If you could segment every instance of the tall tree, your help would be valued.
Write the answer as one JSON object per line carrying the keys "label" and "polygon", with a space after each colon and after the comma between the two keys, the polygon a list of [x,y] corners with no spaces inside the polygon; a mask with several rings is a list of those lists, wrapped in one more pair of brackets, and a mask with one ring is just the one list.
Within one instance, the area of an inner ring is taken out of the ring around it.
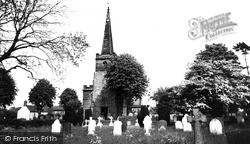
{"label": "tall tree", "polygon": [[5,0],[1,1],[0,24],[0,65],[9,72],[14,69],[19,68],[29,73],[33,78],[37,78],[39,75],[37,69],[47,66],[51,68],[54,73],[60,75],[64,69],[62,63],[69,62],[74,65],[78,65],[79,60],[83,57],[86,49],[89,46],[86,41],[86,36],[81,33],[59,35],[54,31],[55,26],[60,26],[61,23],[59,19],[66,11],[66,7],[58,0],[53,1],[45,0]]}
{"label": "tall tree", "polygon": [[65,111],[65,113],[64,120],[75,124],[78,120],[77,110],[80,108],[81,104],[81,103],[78,99],[78,97],[76,91],[74,89],[66,88],[62,93],[60,97],[60,105],[62,105]]}
{"label": "tall tree", "polygon": [[143,67],[134,57],[128,54],[120,54],[122,55],[111,57],[111,61],[108,65],[107,70],[107,72],[105,76],[106,80],[106,85],[104,89],[113,93],[114,93],[116,97],[118,114],[119,114],[123,113],[121,112],[123,104],[126,104],[134,99],[136,99],[141,98],[141,97],[146,91],[146,89],[148,85],[148,80]]}
{"label": "tall tree", "polygon": [[32,88],[29,94],[29,101],[36,106],[39,115],[40,115],[44,106],[52,107],[53,105],[53,101],[55,98],[56,93],[56,89],[53,86],[48,80],[44,79],[40,79],[36,85]]}
{"label": "tall tree", "polygon": [[0,107],[6,108],[6,105],[8,105],[12,104],[15,98],[16,93],[17,91],[16,84],[14,80],[10,74],[11,73],[6,72],[6,70],[2,68],[0,68]]}
{"label": "tall tree", "polygon": [[159,116],[159,120],[166,120],[168,123],[169,125],[170,121],[170,112],[174,110],[178,110],[178,111],[182,110],[178,106],[182,105],[180,103],[180,98],[181,86],[172,86],[174,87],[166,88],[158,88],[158,89],[155,93],[153,97],[154,100],[158,101],[158,104],[156,105],[157,109],[157,113]]}
{"label": "tall tree", "polygon": [[240,106],[247,105],[249,102],[250,90],[248,86],[249,84],[249,78],[245,75],[241,73],[243,68],[238,61],[238,57],[232,51],[227,49],[224,44],[215,44],[211,45],[206,45],[205,47],[206,49],[197,54],[195,60],[191,66],[186,74],[185,78],[187,81],[186,88],[182,91],[186,104],[187,108],[199,107],[208,111],[215,116],[221,116],[227,113],[230,104],[234,104]]}
{"label": "tall tree", "polygon": [[246,55],[248,54],[248,51],[250,51],[250,47],[246,44],[244,42],[240,43],[236,44],[237,45],[232,48],[234,49],[238,52],[239,51],[241,51],[243,56],[244,56],[245,63],[248,75],[250,75],[249,71],[248,62],[247,64],[247,59]]}

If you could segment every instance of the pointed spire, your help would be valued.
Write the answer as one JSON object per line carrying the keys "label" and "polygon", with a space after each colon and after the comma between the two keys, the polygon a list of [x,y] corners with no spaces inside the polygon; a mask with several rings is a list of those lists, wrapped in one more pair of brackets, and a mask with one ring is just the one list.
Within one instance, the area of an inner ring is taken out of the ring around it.
{"label": "pointed spire", "polygon": [[102,50],[101,54],[110,54],[110,55],[114,54],[113,47],[112,35],[111,26],[110,14],[109,7],[108,7],[107,11],[106,22],[105,26],[104,37],[103,41]]}

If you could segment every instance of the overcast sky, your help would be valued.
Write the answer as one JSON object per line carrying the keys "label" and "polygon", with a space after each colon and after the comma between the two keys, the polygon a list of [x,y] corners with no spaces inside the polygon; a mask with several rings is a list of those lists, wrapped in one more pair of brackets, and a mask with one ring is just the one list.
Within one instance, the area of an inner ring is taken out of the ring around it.
{"label": "overcast sky", "polygon": [[[237,1],[231,2],[224,0],[219,1],[215,0],[204,1],[198,0],[192,0],[188,1],[184,0],[169,1],[163,0],[110,0],[110,9],[114,51],[118,54],[128,53],[134,56],[140,63],[144,65],[145,70],[150,81],[150,86],[152,93],[159,87],[168,87],[180,84],[184,80],[184,76],[189,64],[195,59],[195,55],[205,48],[205,44],[220,43],[224,43],[230,50],[236,43],[244,41],[250,46],[250,23],[249,16],[250,10],[247,1]],[[88,85],[92,85],[95,67],[95,54],[101,52],[107,8],[107,0],[66,0],[65,4],[68,6],[68,18],[64,20],[65,25],[59,27],[59,31],[64,32],[84,32],[87,36],[87,40],[91,47],[87,49],[87,54],[79,68],[73,68],[67,72],[67,77],[64,83],[60,85],[61,91],[58,92],[60,96],[62,90],[68,87],[76,90],[81,101],[82,101],[82,88],[84,84]],[[193,40],[188,37],[188,33],[191,29],[188,24],[190,19],[200,17],[207,19],[230,11],[229,19],[238,25],[233,27],[234,32],[224,35],[220,35],[216,38],[208,41],[203,37]],[[22,106],[24,100],[28,98],[28,93],[35,83],[27,79],[23,73],[19,72],[13,72],[19,91],[14,102],[15,106]]]}

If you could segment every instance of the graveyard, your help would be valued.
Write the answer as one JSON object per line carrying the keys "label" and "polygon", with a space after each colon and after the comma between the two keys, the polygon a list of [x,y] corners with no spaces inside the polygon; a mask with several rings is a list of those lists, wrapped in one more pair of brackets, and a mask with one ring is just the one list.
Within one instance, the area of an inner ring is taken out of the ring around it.
{"label": "graveyard", "polygon": [[[189,123],[188,121],[187,115],[184,115],[181,121],[177,120],[171,120],[171,123],[168,125],[166,121],[162,120],[159,121],[155,118],[149,117],[151,116],[146,116],[143,121],[144,127],[140,127],[137,121],[129,123],[127,121],[125,125],[121,121],[116,119],[110,118],[107,120],[100,119],[95,120],[90,117],[90,119],[85,121],[82,125],[78,125],[74,126],[70,123],[60,122],[57,118],[51,125],[37,126],[22,126],[16,127],[9,126],[1,127],[0,132],[40,132],[59,133],[63,134],[63,143],[68,144],[111,144],[115,143],[122,144],[142,144],[191,144],[196,143],[195,140],[197,135],[201,136],[204,144],[229,144],[237,142],[240,143],[249,141],[249,137],[248,137],[250,125],[250,119],[246,116],[244,123],[225,123],[222,129],[222,123],[217,119],[210,120],[210,122],[199,122],[200,131],[197,133],[196,125],[194,121]],[[191,124],[191,128],[186,126],[187,123]],[[213,121],[217,121],[217,124],[212,125]],[[177,123],[180,123],[179,127]]]}

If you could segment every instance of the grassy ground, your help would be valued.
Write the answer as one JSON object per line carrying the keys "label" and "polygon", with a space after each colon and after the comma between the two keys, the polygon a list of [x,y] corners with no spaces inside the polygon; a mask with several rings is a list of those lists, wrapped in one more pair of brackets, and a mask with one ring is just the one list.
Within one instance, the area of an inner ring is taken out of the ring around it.
{"label": "grassy ground", "polygon": [[[98,127],[96,128],[95,135],[87,135],[87,127],[76,126],[72,127],[72,135],[68,135],[64,134],[63,138],[64,144],[96,144],[100,143],[105,144],[193,144],[194,140],[194,136],[193,132],[184,132],[181,130],[175,130],[174,126],[168,126],[166,131],[157,131],[157,129],[153,127],[154,129],[150,131],[151,136],[144,135],[145,132],[143,128],[131,126],[128,126],[128,130],[121,135],[123,136],[113,136],[113,127],[105,125],[101,129]],[[209,133],[208,127],[202,127],[202,131],[204,142],[206,144],[227,144],[227,139],[226,134],[220,135],[213,135]],[[50,132],[50,127],[28,128],[23,128],[15,130],[16,129],[5,129],[5,131],[22,132]],[[234,131],[238,131],[244,129],[250,129],[250,123],[246,122],[245,124],[240,125],[236,124],[226,125],[224,130],[227,132]]]}
{"label": "grassy ground", "polygon": [[[87,127],[76,126],[72,127],[72,135],[68,135],[64,134],[63,138],[64,144],[120,144],[193,144],[194,139],[193,136],[193,132],[184,132],[181,130],[176,130],[175,131],[174,126],[171,126],[167,127],[166,131],[158,131],[154,129],[150,131],[151,135],[152,136],[148,136],[144,135],[145,132],[143,128],[131,126],[128,126],[128,128],[126,132],[121,135],[123,136],[113,136],[113,127],[112,127],[105,125],[100,129],[98,126],[96,129],[95,135],[87,135]],[[203,128],[202,131],[204,138],[205,144],[226,144],[225,137],[224,135],[220,136],[212,135],[209,132],[207,128]],[[41,127],[37,128],[24,128],[16,130],[11,129],[7,131],[24,132],[49,132],[51,128],[47,127]]]}

